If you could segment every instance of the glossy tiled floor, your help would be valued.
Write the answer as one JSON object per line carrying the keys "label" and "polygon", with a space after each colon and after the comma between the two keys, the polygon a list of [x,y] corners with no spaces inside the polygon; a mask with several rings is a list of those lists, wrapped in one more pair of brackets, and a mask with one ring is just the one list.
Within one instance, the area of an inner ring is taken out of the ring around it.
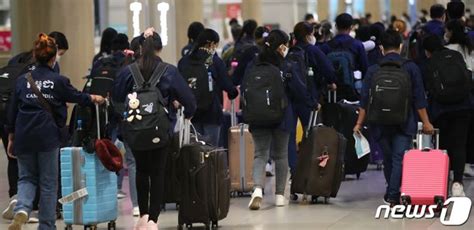
{"label": "glossy tiled floor", "polygon": [[[371,169],[362,175],[361,180],[350,180],[343,182],[338,197],[331,200],[329,205],[318,204],[312,205],[291,204],[285,207],[277,208],[273,206],[273,197],[269,188],[274,182],[269,178],[263,210],[258,211],[249,211],[246,206],[250,198],[237,198],[231,200],[231,209],[227,218],[219,223],[221,230],[232,229],[274,230],[287,229],[295,230],[306,229],[349,229],[353,230],[360,229],[366,230],[375,229],[411,229],[415,230],[428,229],[463,229],[470,230],[474,229],[474,212],[471,212],[470,220],[464,226],[448,228],[442,225],[438,219],[422,220],[382,220],[374,219],[376,208],[381,204],[385,182],[381,171]],[[118,229],[128,230],[133,228],[136,219],[131,217],[131,204],[127,198],[118,202],[120,214],[117,223]],[[2,210],[8,202],[5,155],[1,148],[0,159],[0,175],[6,175],[0,177],[0,206]],[[176,229],[177,221],[177,213],[173,205],[169,205],[168,210],[160,215],[160,229]],[[465,189],[470,198],[474,199],[474,179],[466,179]],[[0,220],[0,229],[6,229],[9,223],[4,220]],[[58,229],[64,229],[63,221],[57,221]],[[24,229],[36,229],[37,225],[27,225]],[[106,225],[99,225],[99,229],[106,229]],[[82,229],[79,225],[73,229]]]}

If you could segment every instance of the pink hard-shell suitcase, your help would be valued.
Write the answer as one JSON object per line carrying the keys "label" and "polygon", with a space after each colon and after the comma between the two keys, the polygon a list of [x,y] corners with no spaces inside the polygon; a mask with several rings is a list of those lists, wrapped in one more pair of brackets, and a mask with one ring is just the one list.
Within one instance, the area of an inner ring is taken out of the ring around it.
{"label": "pink hard-shell suitcase", "polygon": [[448,189],[449,159],[447,152],[443,150],[439,150],[439,130],[435,130],[435,138],[434,149],[428,148],[423,148],[421,130],[417,136],[419,149],[410,150],[404,154],[403,162],[401,192],[401,202],[405,205],[430,205],[435,204],[441,207],[447,198]]}

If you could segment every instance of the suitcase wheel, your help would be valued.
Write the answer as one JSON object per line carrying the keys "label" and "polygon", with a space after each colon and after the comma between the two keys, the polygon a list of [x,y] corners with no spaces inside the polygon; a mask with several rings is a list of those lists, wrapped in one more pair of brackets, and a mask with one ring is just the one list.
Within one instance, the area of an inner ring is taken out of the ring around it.
{"label": "suitcase wheel", "polygon": [[212,228],[216,228],[217,230],[218,226],[218,221],[212,221]]}
{"label": "suitcase wheel", "polygon": [[330,197],[324,197],[324,204],[329,204],[329,201]]}
{"label": "suitcase wheel", "polygon": [[66,225],[65,230],[73,230],[72,225]]}
{"label": "suitcase wheel", "polygon": [[186,228],[188,229],[192,229],[192,224],[186,224]]}
{"label": "suitcase wheel", "polygon": [[89,226],[84,226],[84,230],[97,230],[97,226],[95,225],[87,225]]}
{"label": "suitcase wheel", "polygon": [[318,198],[320,197],[316,196],[312,196],[311,199],[311,203],[313,204],[317,204],[318,202]]}
{"label": "suitcase wheel", "polygon": [[116,229],[116,225],[115,221],[112,221],[108,223],[108,228],[106,229],[111,230],[115,230]]}
{"label": "suitcase wheel", "polygon": [[290,198],[292,201],[297,201],[298,199],[298,195],[296,194],[292,194],[291,193]]}
{"label": "suitcase wheel", "polygon": [[357,173],[356,176],[358,181],[360,179],[361,173]]}

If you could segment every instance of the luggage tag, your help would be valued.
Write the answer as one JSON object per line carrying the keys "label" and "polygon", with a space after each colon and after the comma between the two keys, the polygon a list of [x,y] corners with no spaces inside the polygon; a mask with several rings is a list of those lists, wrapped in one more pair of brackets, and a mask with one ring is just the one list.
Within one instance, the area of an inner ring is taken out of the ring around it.
{"label": "luggage tag", "polygon": [[319,161],[319,164],[318,165],[323,168],[325,168],[327,164],[330,157],[329,158],[328,148],[329,147],[325,146],[321,156],[320,156],[315,159]]}

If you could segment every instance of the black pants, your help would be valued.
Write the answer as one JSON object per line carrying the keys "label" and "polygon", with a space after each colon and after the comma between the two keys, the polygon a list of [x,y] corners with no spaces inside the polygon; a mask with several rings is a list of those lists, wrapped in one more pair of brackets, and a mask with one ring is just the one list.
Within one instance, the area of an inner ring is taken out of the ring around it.
{"label": "black pants", "polygon": [[472,164],[474,164],[474,110],[471,110],[471,118],[468,135],[467,148],[467,158],[466,162]]}
{"label": "black pants", "polygon": [[159,150],[145,151],[136,151],[132,150],[136,163],[136,182],[138,199],[138,203],[140,211],[140,216],[148,214],[151,221],[157,222],[161,209],[161,205],[164,199],[164,186],[166,161],[167,153],[166,149],[157,149]]}
{"label": "black pants", "polygon": [[[7,172],[9,187],[9,196],[10,198],[17,194],[18,171],[18,164],[16,159],[10,158],[7,154],[8,164],[7,169],[8,167]],[[3,144],[5,149],[5,153],[7,153],[7,148],[8,146],[8,133],[2,128],[1,131],[1,136]],[[2,127],[4,127],[2,123],[0,127]]]}
{"label": "black pants", "polygon": [[459,111],[449,112],[442,115],[434,122],[435,126],[440,129],[440,148],[447,151],[450,158],[451,169],[454,173],[454,182],[463,183],[463,178],[464,168],[466,161],[466,148],[468,140],[469,128],[469,124],[471,119],[471,115],[470,111],[464,110],[466,111]]}

